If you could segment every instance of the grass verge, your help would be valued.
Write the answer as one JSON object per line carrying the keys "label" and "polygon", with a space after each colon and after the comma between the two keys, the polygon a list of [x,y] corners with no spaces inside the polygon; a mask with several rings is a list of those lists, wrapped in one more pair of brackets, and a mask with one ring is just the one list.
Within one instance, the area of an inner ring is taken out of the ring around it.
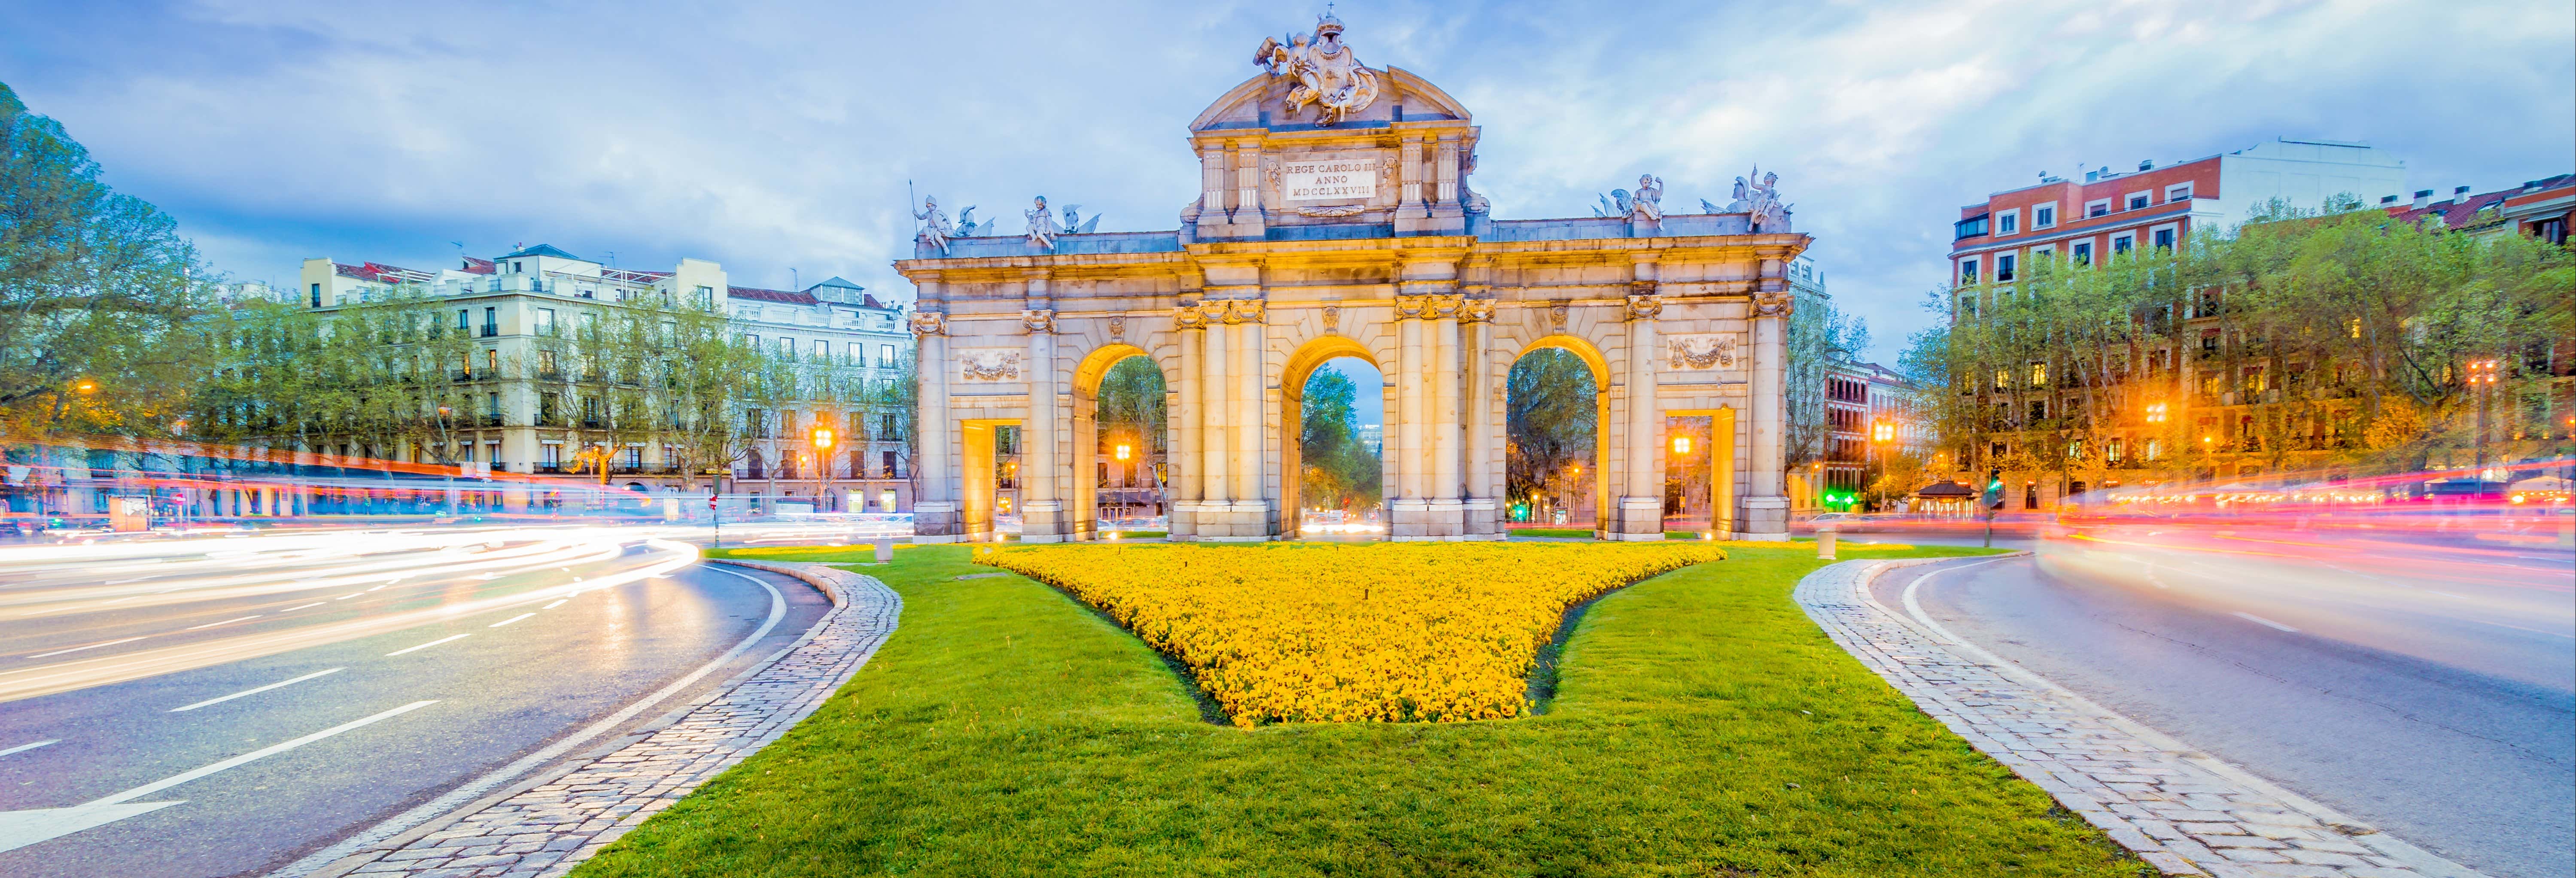
{"label": "grass verge", "polygon": [[[1512,720],[1440,724],[1287,724],[1246,731],[1207,725],[1186,686],[1142,643],[1051,589],[1017,576],[954,580],[978,568],[962,546],[905,547],[888,566],[863,568],[905,595],[902,628],[852,683],[791,734],[643,825],[576,872],[577,876],[1110,875],[2037,875],[2140,876],[2142,864],[1929,719],[1826,639],[1786,596],[1795,579],[1818,566],[1811,549],[1730,546],[1734,559],[1665,575],[1604,597],[1584,611],[1565,645],[1549,712]],[[858,560],[864,549],[751,549],[741,555],[782,560]],[[1966,554],[1976,550],[1853,548],[1846,556]]]}

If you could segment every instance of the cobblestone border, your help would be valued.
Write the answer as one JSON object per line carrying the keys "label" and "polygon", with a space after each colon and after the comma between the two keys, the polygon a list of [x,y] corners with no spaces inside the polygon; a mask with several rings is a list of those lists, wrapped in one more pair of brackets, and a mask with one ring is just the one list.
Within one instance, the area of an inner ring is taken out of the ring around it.
{"label": "cobblestone border", "polygon": [[387,844],[334,862],[309,876],[411,876],[417,878],[547,878],[563,875],[636,826],[779,737],[815,710],[858,671],[897,627],[902,599],[875,578],[815,564],[724,560],[719,562],[793,576],[822,590],[836,604],[798,642],[718,689],[717,693],[674,718],[602,748],[581,759],[389,840]]}
{"label": "cobblestone border", "polygon": [[2173,740],[1977,647],[1890,610],[1871,595],[1868,585],[1884,570],[1951,559],[1912,559],[1901,561],[1851,561],[1830,565],[1803,578],[1793,593],[1798,604],[1836,643],[1977,749],[2012,769],[2167,875],[2205,875],[2236,878],[2481,878],[2478,873],[2387,835]]}

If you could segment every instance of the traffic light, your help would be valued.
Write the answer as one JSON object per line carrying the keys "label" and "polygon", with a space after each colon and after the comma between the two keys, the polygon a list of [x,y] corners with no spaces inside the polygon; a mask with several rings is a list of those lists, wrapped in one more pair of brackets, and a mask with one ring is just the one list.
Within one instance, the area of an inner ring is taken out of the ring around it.
{"label": "traffic light", "polygon": [[718,509],[719,497],[718,495],[711,493],[708,499],[708,506],[711,511],[715,511]]}
{"label": "traffic light", "polygon": [[2003,493],[2003,483],[2000,477],[2000,470],[1991,470],[1990,475],[1990,480],[1981,499],[1988,510],[2001,510],[2004,504]]}

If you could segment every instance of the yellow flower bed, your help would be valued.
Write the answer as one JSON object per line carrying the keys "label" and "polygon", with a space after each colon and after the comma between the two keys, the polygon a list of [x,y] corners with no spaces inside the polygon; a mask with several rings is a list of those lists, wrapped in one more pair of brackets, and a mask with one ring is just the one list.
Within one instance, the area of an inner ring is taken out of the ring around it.
{"label": "yellow flower bed", "polygon": [[1527,679],[1540,648],[1551,639],[1568,607],[1628,583],[1726,555],[1707,544],[1664,543],[1640,545],[1453,543],[1249,547],[1155,546],[1058,546],[984,550],[979,560],[1056,586],[1105,611],[1152,646],[1181,660],[1239,726],[1286,721],[1454,721],[1515,717],[1528,711]]}

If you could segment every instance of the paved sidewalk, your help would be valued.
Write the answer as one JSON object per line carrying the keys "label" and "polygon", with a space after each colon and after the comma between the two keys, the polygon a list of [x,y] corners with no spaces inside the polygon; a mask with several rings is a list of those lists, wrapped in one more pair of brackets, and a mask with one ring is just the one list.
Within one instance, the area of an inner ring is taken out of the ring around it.
{"label": "paved sidewalk", "polygon": [[728,562],[794,576],[821,587],[837,604],[804,640],[659,730],[510,794],[489,799],[398,838],[389,846],[333,862],[314,876],[418,876],[424,878],[531,878],[562,875],[656,813],[776,739],[815,710],[871,657],[896,627],[901,598],[874,578],[813,564]]}
{"label": "paved sidewalk", "polygon": [[1800,605],[1839,645],[1972,745],[2033,783],[2168,875],[2210,875],[2222,878],[2479,878],[2477,873],[2376,831],[2157,733],[1974,646],[1880,605],[1867,586],[1882,570],[1923,561],[1853,561],[1830,565],[1801,580],[1793,595]]}

